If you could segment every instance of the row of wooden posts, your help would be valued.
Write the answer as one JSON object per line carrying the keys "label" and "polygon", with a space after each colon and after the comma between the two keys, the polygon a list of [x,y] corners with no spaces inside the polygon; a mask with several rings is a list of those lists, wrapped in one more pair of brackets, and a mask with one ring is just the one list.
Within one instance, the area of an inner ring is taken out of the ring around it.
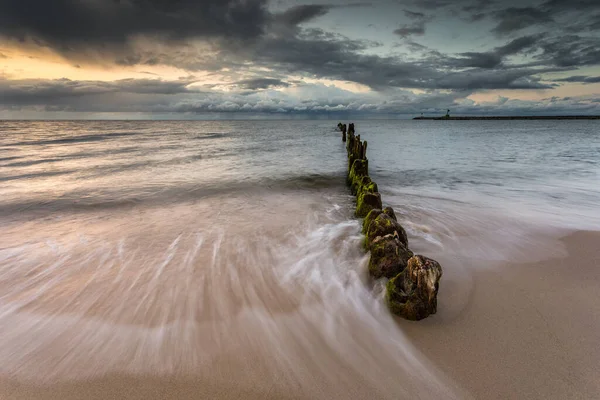
{"label": "row of wooden posts", "polygon": [[339,123],[338,127],[342,134],[342,139],[346,144],[348,159],[348,174],[347,181],[353,194],[356,195],[356,217],[364,218],[362,231],[365,235],[364,244],[365,249],[370,252],[369,271],[372,278],[377,279],[387,278],[386,293],[386,302],[393,313],[410,320],[419,320],[437,312],[437,295],[443,268],[436,261],[421,255],[415,255],[408,247],[408,238],[405,230],[398,222],[394,210],[390,207],[383,208],[378,186],[368,175],[367,141],[362,141],[360,135],[356,135],[354,123],[348,125]]}

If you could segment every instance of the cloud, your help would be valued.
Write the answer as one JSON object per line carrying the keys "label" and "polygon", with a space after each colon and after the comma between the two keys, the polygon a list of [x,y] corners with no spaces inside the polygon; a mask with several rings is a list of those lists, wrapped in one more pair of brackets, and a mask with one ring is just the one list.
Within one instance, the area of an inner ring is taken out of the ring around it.
{"label": "cloud", "polygon": [[413,35],[424,35],[425,31],[425,21],[421,21],[411,25],[404,25],[393,32],[403,38],[406,38]]}
{"label": "cloud", "polygon": [[408,40],[403,43],[403,44],[408,47],[411,51],[415,52],[419,52],[428,50],[428,47],[416,42],[409,40]]}
{"label": "cloud", "polygon": [[310,4],[292,7],[280,13],[274,13],[268,9],[269,0],[71,0],[3,0],[0,4],[0,36],[20,41],[30,41],[53,49],[67,55],[94,49],[98,51],[127,52],[132,40],[139,37],[145,37],[167,42],[183,42],[194,39],[251,41],[261,37],[273,24],[293,27],[325,14],[332,8],[366,6],[365,2],[334,6],[330,5]]}
{"label": "cloud", "polygon": [[112,82],[98,81],[76,81],[67,79],[49,80],[11,80],[0,78],[0,90],[3,94],[0,104],[12,106],[70,104],[84,97],[102,96],[115,93],[145,95],[149,94],[160,95],[175,95],[189,92],[188,86],[193,82],[189,80],[171,81],[164,81],[156,79],[125,79]]}
{"label": "cloud", "polygon": [[533,35],[523,36],[515,39],[502,46],[495,48],[494,52],[500,56],[508,56],[516,54],[536,46],[542,37],[543,36],[539,34]]}
{"label": "cloud", "polygon": [[555,13],[567,11],[585,11],[590,9],[597,10],[598,6],[598,2],[595,0],[548,0],[541,4],[541,8],[550,10]]}
{"label": "cloud", "polygon": [[288,25],[295,26],[313,19],[317,17],[325,15],[331,8],[331,6],[323,5],[318,5],[312,4],[310,5],[301,5],[290,8],[276,17],[279,21],[283,22]]}
{"label": "cloud", "polygon": [[[507,7],[505,2],[476,0],[427,0],[419,2],[404,1],[398,6],[408,21],[382,40],[395,38],[397,45],[392,52],[378,42],[361,39],[360,30],[348,30],[348,36],[314,27],[316,23],[331,24],[338,16],[320,18],[343,7],[364,7],[365,3],[342,4],[306,4],[277,11],[268,8],[268,0],[110,0],[57,0],[53,2],[28,0],[6,0],[0,3],[0,36],[48,47],[85,69],[90,63],[99,62],[118,68],[136,66],[154,75],[153,66],[172,66],[200,76],[208,76],[221,83],[200,85],[192,78],[176,81],[130,79],[112,82],[61,80],[0,80],[1,106],[7,108],[28,107],[76,111],[189,112],[262,112],[266,113],[365,112],[383,113],[400,106],[410,110],[461,105],[467,111],[466,95],[485,90],[551,90],[560,83],[577,81],[543,79],[546,73],[571,71],[574,80],[579,67],[600,65],[600,51],[597,39],[587,31],[568,33],[558,26],[564,15],[579,12],[566,1],[522,1],[519,7]],[[464,21],[473,21],[476,15],[478,28],[485,17],[492,20],[483,31],[474,33],[493,45],[473,47],[469,45],[436,50],[431,36],[423,39],[427,46],[410,40],[413,36],[425,34],[428,24],[442,17],[466,30],[471,29]],[[369,88],[356,93],[319,83],[306,84],[309,81],[357,83]],[[593,22],[592,2],[574,1],[588,12],[580,25],[587,27]],[[41,13],[30,13],[26,9],[38,9]],[[410,89],[418,89],[420,95],[414,95]],[[100,61],[90,57],[95,53]]]}
{"label": "cloud", "polygon": [[421,112],[437,114],[450,107],[454,114],[596,114],[600,112],[600,100],[592,97],[552,97],[539,101],[524,101],[499,98],[497,102],[477,103],[468,98],[474,91],[468,90],[429,90],[420,94],[400,89],[391,89],[385,92],[356,93],[320,83],[285,86],[276,91],[268,87],[259,92],[249,92],[240,91],[222,92],[196,88],[187,81],[168,82],[156,80],[122,80],[110,84],[94,81],[50,80],[29,80],[11,81],[0,79],[0,89],[4,95],[0,99],[0,110],[99,113],[128,112],[133,113],[182,113],[188,115],[211,113],[255,115],[294,115],[301,116],[343,114],[362,115],[395,115],[399,113],[418,116]]}
{"label": "cloud", "polygon": [[563,82],[584,83],[600,83],[600,76],[584,76],[579,75],[575,76],[571,76],[566,78],[558,79],[553,80],[556,82]]}
{"label": "cloud", "polygon": [[437,7],[451,8],[455,13],[463,15],[466,21],[476,22],[490,17],[496,24],[491,31],[499,36],[506,36],[527,29],[535,30],[552,29],[562,31],[580,32],[586,30],[595,30],[600,29],[600,24],[596,24],[598,16],[595,12],[599,7],[597,0],[524,0],[520,2],[510,2],[489,0],[459,0],[450,4],[441,0]]}
{"label": "cloud", "polygon": [[[452,0],[414,0],[410,1],[401,1],[402,5],[408,3],[416,7],[433,10],[443,8],[450,6],[456,5],[461,3],[461,0],[456,0],[458,1]],[[468,0],[465,2],[470,4],[474,1]]]}
{"label": "cloud", "polygon": [[197,37],[224,37],[242,40],[256,38],[262,34],[270,16],[266,8],[267,0],[181,0],[175,1],[153,0],[78,1],[68,0],[5,0],[0,3],[0,35],[19,40],[30,39],[41,44],[49,46],[64,53],[96,47],[124,48],[131,38],[137,35],[148,35],[173,40]]}
{"label": "cloud", "polygon": [[539,41],[539,46],[542,50],[541,54],[536,57],[544,63],[564,67],[576,67],[594,65],[600,64],[600,44],[597,38],[593,37],[577,35],[564,35],[562,36],[545,38]]}
{"label": "cloud", "polygon": [[424,35],[425,31],[425,27],[426,23],[431,19],[424,14],[425,13],[411,11],[409,10],[404,10],[404,14],[410,19],[415,21],[411,24],[404,24],[393,32],[403,38],[407,38],[413,35]]}
{"label": "cloud", "polygon": [[[386,94],[370,93],[357,93],[321,83],[292,85],[281,82],[252,80],[234,83],[240,87],[245,85],[265,87],[259,92],[234,91],[224,92],[190,86],[190,81],[168,82],[157,80],[123,80],[110,83],[94,81],[52,80],[26,80],[12,81],[0,78],[0,90],[4,94],[0,99],[0,109],[18,111],[86,112],[199,113],[222,113],[313,114],[350,112],[355,113],[376,113],[397,112],[399,106],[407,110],[414,110],[436,106],[445,106],[471,93],[466,91],[442,93],[435,90],[422,95],[416,95],[409,91],[393,90]],[[280,85],[280,90],[273,90],[274,85]]]}
{"label": "cloud", "polygon": [[244,89],[249,90],[253,90],[266,89],[274,87],[288,87],[292,84],[283,81],[279,79],[267,78],[256,78],[252,79],[247,79],[236,82],[235,85]]}
{"label": "cloud", "polygon": [[458,53],[459,57],[441,57],[438,61],[449,67],[458,68],[472,68],[491,69],[501,67],[505,61],[506,57],[515,55],[538,46],[538,42],[541,37],[540,35],[530,35],[517,38],[501,46],[495,48],[487,52],[470,52]]}
{"label": "cloud", "polygon": [[541,82],[541,78],[533,76],[538,74],[557,71],[557,69],[547,69],[543,70],[524,68],[519,69],[497,70],[477,70],[466,73],[461,72],[448,74],[436,81],[434,86],[446,89],[467,89],[471,90],[492,89],[533,89],[537,90],[544,89],[552,89],[554,85]]}
{"label": "cloud", "polygon": [[425,19],[425,14],[420,12],[415,12],[408,10],[403,10],[405,15],[409,18],[414,19]]}
{"label": "cloud", "polygon": [[575,97],[554,97],[543,99],[539,101],[512,99],[507,99],[500,96],[496,102],[485,102],[477,104],[470,104],[460,105],[453,110],[454,114],[473,115],[596,115],[600,114],[600,104],[596,103],[594,97],[586,96],[577,96]]}
{"label": "cloud", "polygon": [[595,16],[594,16],[587,27],[588,29],[592,31],[596,30],[600,30],[600,14]]}
{"label": "cloud", "polygon": [[497,26],[492,29],[492,32],[501,35],[508,34],[538,25],[554,21],[551,14],[534,7],[511,7],[496,12],[494,16],[498,21]]}

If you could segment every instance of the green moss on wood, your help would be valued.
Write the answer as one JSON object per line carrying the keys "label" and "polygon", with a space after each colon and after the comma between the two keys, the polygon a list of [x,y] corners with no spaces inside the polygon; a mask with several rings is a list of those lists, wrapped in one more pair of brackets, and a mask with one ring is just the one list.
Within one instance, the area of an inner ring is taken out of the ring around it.
{"label": "green moss on wood", "polygon": [[361,195],[363,193],[377,193],[378,191],[378,187],[376,183],[371,180],[371,178],[367,177],[363,177],[363,179],[359,181],[359,183],[357,186],[357,195]]}
{"label": "green moss on wood", "polygon": [[384,213],[389,216],[395,221],[397,221],[397,218],[393,209],[394,208],[388,207],[387,207],[383,209],[383,213]]}
{"label": "green moss on wood", "polygon": [[373,278],[378,279],[383,277],[392,278],[400,273],[406,268],[408,260],[413,256],[412,252],[402,244],[396,235],[388,235],[384,237],[380,237],[370,245],[370,249],[371,254],[368,267],[370,273]]}
{"label": "green moss on wood", "polygon": [[442,268],[436,261],[420,255],[417,255],[410,258],[405,269],[389,281],[386,286],[386,301],[391,311],[395,314],[410,320],[421,320],[432,314],[436,313],[437,309],[437,295],[439,288],[439,281],[442,275]]}
{"label": "green moss on wood", "polygon": [[364,219],[363,221],[362,234],[366,234],[370,225],[375,219],[376,217],[382,213],[382,209],[372,209],[367,215]]}
{"label": "green moss on wood", "polygon": [[382,207],[381,198],[379,193],[363,193],[357,197],[357,201],[356,216],[360,218],[366,217],[371,210],[376,209],[381,209]]}
{"label": "green moss on wood", "polygon": [[366,242],[369,244],[373,242],[377,237],[382,237],[397,232],[399,239],[405,247],[408,247],[408,241],[406,232],[400,224],[387,214],[382,212],[369,224],[366,234]]}

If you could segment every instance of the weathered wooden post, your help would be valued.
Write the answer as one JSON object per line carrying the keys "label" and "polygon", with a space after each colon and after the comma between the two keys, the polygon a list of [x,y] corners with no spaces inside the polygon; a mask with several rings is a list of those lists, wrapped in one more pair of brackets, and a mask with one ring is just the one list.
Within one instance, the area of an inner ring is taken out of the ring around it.
{"label": "weathered wooden post", "polygon": [[[389,279],[386,289],[386,302],[391,312],[409,320],[419,320],[437,312],[437,296],[442,269],[436,261],[420,255],[415,255],[408,247],[408,239],[405,230],[398,222],[393,209],[389,207],[383,208],[377,184],[369,177],[368,161],[366,154],[368,145],[367,141],[362,142],[359,135],[355,135],[354,123],[350,123],[347,128],[348,177],[347,181],[353,194],[357,196],[355,216],[364,218],[363,231],[365,237],[364,247],[370,252],[369,273],[375,280],[384,277]],[[344,139],[347,127],[343,125]]]}

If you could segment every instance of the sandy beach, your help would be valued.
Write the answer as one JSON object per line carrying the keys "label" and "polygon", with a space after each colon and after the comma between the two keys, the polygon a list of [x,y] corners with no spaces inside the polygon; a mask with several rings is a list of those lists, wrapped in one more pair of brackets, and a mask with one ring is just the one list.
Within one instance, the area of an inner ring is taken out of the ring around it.
{"label": "sandy beach", "polygon": [[[452,291],[455,283],[452,269],[446,269],[444,287],[440,292],[439,311],[435,317],[417,323],[398,320],[398,324],[414,344],[431,362],[433,369],[438,369],[450,379],[445,384],[461,387],[455,391],[460,398],[497,399],[595,399],[600,390],[597,368],[600,352],[596,345],[600,328],[600,306],[597,289],[600,279],[598,267],[600,263],[600,233],[581,231],[567,236],[560,240],[568,252],[568,256],[531,263],[495,266],[491,269],[473,268],[473,285],[465,304],[457,307]],[[5,399],[176,399],[184,398],[247,399],[286,399],[331,398],[387,398],[385,387],[380,393],[352,369],[344,370],[345,363],[331,358],[326,344],[314,341],[319,350],[314,354],[304,354],[304,367],[315,368],[309,376],[318,376],[324,364],[329,373],[350,378],[334,386],[326,380],[277,385],[279,379],[285,380],[286,370],[275,376],[268,366],[252,363],[254,349],[241,355],[231,354],[219,358],[211,374],[166,377],[111,375],[91,380],[81,380],[41,386],[3,378],[0,387],[0,398]],[[241,365],[253,371],[240,380],[236,371]],[[425,391],[419,397],[425,399],[440,395]],[[355,335],[368,332],[357,325]],[[406,374],[401,372],[396,378],[407,379]],[[394,371],[389,371],[389,377],[394,378]],[[300,386],[312,387],[308,392]],[[402,382],[410,388],[411,381]],[[464,263],[478,263],[471,259]],[[228,376],[237,377],[229,381]]]}
{"label": "sandy beach", "polygon": [[[600,333],[600,296],[598,292],[600,281],[600,232],[579,232],[564,237],[557,245],[564,244],[569,254],[563,258],[556,258],[528,264],[508,264],[490,270],[473,268],[473,288],[466,307],[453,317],[448,309],[452,303],[452,293],[448,284],[440,295],[440,308],[436,317],[418,323],[400,322],[403,329],[419,349],[446,373],[478,399],[596,399],[600,391],[600,380],[597,366],[600,359],[600,349],[597,345]],[[453,271],[446,269],[446,279],[452,281]],[[467,264],[477,260],[465,260]]]}
{"label": "sandy beach", "polygon": [[454,127],[408,121],[399,136],[396,121],[360,123],[369,141],[369,171],[379,187],[385,205],[393,207],[401,225],[406,229],[411,251],[438,260],[443,269],[436,314],[416,323],[394,318],[384,301],[384,280],[372,281],[354,198],[346,186],[347,152],[330,122],[256,123],[248,130],[245,123],[227,122],[213,123],[112,123],[14,124],[15,133],[0,139],[7,155],[0,204],[0,399],[379,399],[595,399],[600,391],[597,375],[600,304],[598,300],[599,229],[597,171],[598,138],[589,124],[568,123],[573,135],[563,135],[563,126],[537,121]]}
{"label": "sandy beach", "polygon": [[0,0],[0,400],[600,400],[600,0],[374,0]]}

